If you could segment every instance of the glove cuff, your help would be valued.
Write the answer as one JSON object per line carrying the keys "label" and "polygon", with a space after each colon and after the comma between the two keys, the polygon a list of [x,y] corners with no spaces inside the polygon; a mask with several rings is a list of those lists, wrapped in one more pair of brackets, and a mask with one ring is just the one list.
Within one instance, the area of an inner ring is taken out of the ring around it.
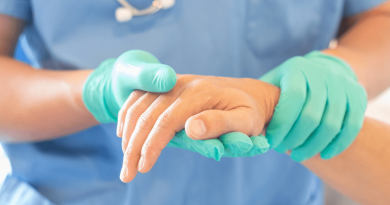
{"label": "glove cuff", "polygon": [[111,73],[116,59],[108,59],[103,62],[89,75],[83,88],[83,101],[85,105],[89,111],[95,118],[95,119],[101,123],[112,123],[117,121],[117,117],[113,113],[113,108],[109,106],[112,102],[112,96],[110,95],[111,79]]}
{"label": "glove cuff", "polygon": [[320,51],[313,51],[303,57],[307,59],[309,59],[315,61],[324,65],[331,69],[337,73],[342,73],[346,75],[351,77],[353,80],[357,81],[357,77],[356,74],[348,62],[336,56],[326,54]]}

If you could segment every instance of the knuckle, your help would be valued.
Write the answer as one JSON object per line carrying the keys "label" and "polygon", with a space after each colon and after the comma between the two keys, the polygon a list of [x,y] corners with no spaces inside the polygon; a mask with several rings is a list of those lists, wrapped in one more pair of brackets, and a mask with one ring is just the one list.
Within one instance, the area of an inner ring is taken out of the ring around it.
{"label": "knuckle", "polygon": [[207,78],[202,78],[194,80],[190,83],[190,88],[197,91],[204,91],[209,90],[214,88],[214,85],[207,80],[205,79]]}
{"label": "knuckle", "polygon": [[124,158],[126,161],[128,157],[129,158],[131,156],[132,150],[131,148],[127,148],[124,154]]}
{"label": "knuckle", "polygon": [[140,97],[146,92],[139,90],[135,90],[131,92],[129,98],[136,97]]}
{"label": "knuckle", "polygon": [[158,119],[156,123],[156,126],[161,129],[165,129],[169,128],[171,123],[172,123],[172,118],[171,114],[165,114],[161,115]]}
{"label": "knuckle", "polygon": [[133,116],[132,115],[140,113],[141,109],[140,103],[136,103],[131,106],[129,108],[126,112],[126,116],[127,115]]}
{"label": "knuckle", "polygon": [[155,121],[153,116],[149,111],[148,113],[147,111],[143,113],[138,119],[137,123],[137,127],[142,128],[140,129],[145,128],[152,126]]}
{"label": "knuckle", "polygon": [[129,121],[129,120],[138,115],[139,115],[138,108],[136,106],[132,106],[126,111],[126,115],[125,120]]}
{"label": "knuckle", "polygon": [[180,75],[178,76],[177,77],[176,86],[174,87],[180,87],[184,85],[190,81],[195,77],[191,75]]}
{"label": "knuckle", "polygon": [[163,148],[162,148],[156,144],[149,141],[148,141],[143,145],[143,149],[142,151],[144,156],[150,155],[156,152],[162,151]]}

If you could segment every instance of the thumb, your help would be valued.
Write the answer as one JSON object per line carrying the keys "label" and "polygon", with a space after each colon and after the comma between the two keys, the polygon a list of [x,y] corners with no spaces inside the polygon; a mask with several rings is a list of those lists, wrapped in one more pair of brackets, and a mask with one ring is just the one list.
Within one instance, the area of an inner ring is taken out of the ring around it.
{"label": "thumb", "polygon": [[111,84],[114,96],[119,106],[123,105],[126,100],[132,91],[136,89],[151,92],[168,92],[176,85],[176,73],[170,66],[162,64],[152,55],[148,52],[137,50],[132,50],[127,52],[126,52],[119,57],[115,63],[112,72]]}
{"label": "thumb", "polygon": [[[235,109],[226,111],[220,110],[207,110],[193,116],[186,121],[185,128],[187,134],[190,138],[198,140],[201,139],[207,139],[216,138],[227,133],[234,132],[240,132],[246,135],[259,135],[263,128],[264,122],[263,118],[260,122],[256,122],[255,117],[250,117],[254,115],[252,110],[244,107]],[[244,141],[241,141],[246,144],[252,144]],[[249,150],[251,146],[245,149]]]}

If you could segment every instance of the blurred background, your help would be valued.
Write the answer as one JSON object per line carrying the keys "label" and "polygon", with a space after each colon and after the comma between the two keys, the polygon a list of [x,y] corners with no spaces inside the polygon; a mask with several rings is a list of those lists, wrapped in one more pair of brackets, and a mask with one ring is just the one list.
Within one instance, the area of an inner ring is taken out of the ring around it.
{"label": "blurred background", "polygon": [[[379,120],[386,123],[390,124],[390,89],[389,89],[383,93],[375,99],[371,100],[368,105],[367,111],[366,112],[366,116]],[[325,205],[358,205],[358,203],[352,201],[335,190],[328,186],[326,188],[326,194],[325,192],[326,198]],[[0,185],[6,176],[11,170],[9,163],[0,145]],[[15,54],[15,58],[23,62],[28,63],[29,62],[20,46],[18,44]]]}

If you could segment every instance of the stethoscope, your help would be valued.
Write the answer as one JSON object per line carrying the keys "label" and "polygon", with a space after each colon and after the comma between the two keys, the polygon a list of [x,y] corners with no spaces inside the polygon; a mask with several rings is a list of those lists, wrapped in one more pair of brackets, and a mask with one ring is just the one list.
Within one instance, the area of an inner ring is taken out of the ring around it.
{"label": "stethoscope", "polygon": [[155,0],[151,3],[153,4],[147,8],[140,10],[137,9],[125,0],[116,0],[123,6],[118,8],[117,8],[115,13],[116,19],[119,22],[124,22],[129,21],[131,20],[133,16],[137,16],[153,14],[162,9],[168,9],[175,5],[175,0]]}

